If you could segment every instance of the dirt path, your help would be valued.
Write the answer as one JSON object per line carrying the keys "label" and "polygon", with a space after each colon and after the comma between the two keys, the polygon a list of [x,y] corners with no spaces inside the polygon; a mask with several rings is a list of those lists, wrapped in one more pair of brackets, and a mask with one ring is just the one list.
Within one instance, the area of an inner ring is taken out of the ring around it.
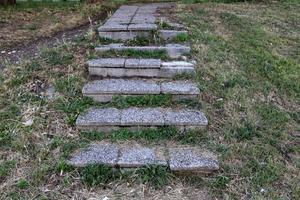
{"label": "dirt path", "polygon": [[[69,41],[77,37],[81,36],[88,30],[90,26],[90,22],[85,22],[85,23],[72,28],[60,31],[51,36],[45,37],[40,37],[30,42],[26,43],[20,44],[15,47],[5,51],[0,51],[0,69],[2,69],[7,61],[10,62],[18,63],[18,62],[21,58],[32,57],[36,56],[39,47],[44,46],[49,47],[53,47],[62,42],[63,41]],[[107,12],[103,13],[102,13],[93,19],[92,20],[94,24],[97,21],[105,19],[107,15]]]}

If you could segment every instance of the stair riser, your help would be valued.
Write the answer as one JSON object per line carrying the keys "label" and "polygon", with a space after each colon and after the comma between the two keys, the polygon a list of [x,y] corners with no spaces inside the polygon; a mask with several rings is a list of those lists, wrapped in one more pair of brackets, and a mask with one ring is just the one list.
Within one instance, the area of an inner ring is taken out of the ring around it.
{"label": "stair riser", "polygon": [[[139,37],[150,38],[154,37],[156,35],[152,32],[154,31],[100,31],[99,33],[98,31],[99,37],[104,38],[115,40],[119,40],[124,42],[126,41],[135,39]],[[187,31],[170,32],[162,30],[158,32],[158,34],[159,38],[166,41],[170,41],[177,37],[179,35],[184,33],[187,34]]]}
{"label": "stair riser", "polygon": [[176,44],[169,44],[165,46],[124,46],[121,44],[112,44],[110,45],[103,45],[95,48],[96,51],[103,53],[110,51],[121,52],[130,50],[130,51],[149,52],[153,52],[162,51],[166,52],[169,57],[173,59],[179,58],[184,55],[189,54],[191,49],[187,46]]}
{"label": "stair riser", "polygon": [[99,32],[99,37],[108,39],[117,40],[123,41],[123,42],[128,40],[132,40],[138,37],[143,37],[150,38],[150,36],[152,36],[151,32],[147,31],[132,31],[128,32]]}
{"label": "stair riser", "polygon": [[[105,103],[110,102],[112,101],[114,97],[120,96],[125,97],[135,97],[142,96],[145,94],[139,95],[134,94],[132,95],[118,95],[100,94],[92,94],[94,95],[88,94],[83,94],[83,96],[89,97],[93,99],[95,101]],[[197,98],[197,95],[172,95],[172,101],[184,100],[193,99]]]}
{"label": "stair riser", "polygon": [[[85,126],[77,125],[77,127],[79,130],[86,131],[95,131],[108,134],[114,131],[121,129],[125,129],[134,132],[136,132],[149,129],[155,129],[163,127],[166,127],[164,126],[142,126],[144,125],[136,126],[96,126],[98,125],[92,126],[94,125]],[[176,128],[179,132],[184,133],[188,131],[194,130],[203,131],[201,130],[206,130],[207,127],[205,126],[168,126],[171,127]]]}
{"label": "stair riser", "polygon": [[179,67],[177,68],[169,67],[157,69],[135,69],[115,68],[101,68],[89,67],[89,74],[93,76],[108,77],[119,77],[117,78],[124,77],[138,77],[153,78],[157,77],[158,78],[171,78],[177,75],[182,74],[189,74],[194,75],[196,70],[192,67]]}

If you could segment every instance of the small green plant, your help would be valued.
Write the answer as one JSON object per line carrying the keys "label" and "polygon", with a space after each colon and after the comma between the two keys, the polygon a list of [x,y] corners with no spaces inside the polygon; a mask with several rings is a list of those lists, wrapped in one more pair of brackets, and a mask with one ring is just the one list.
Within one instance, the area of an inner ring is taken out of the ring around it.
{"label": "small green plant", "polygon": [[148,184],[156,189],[160,189],[168,184],[172,176],[173,176],[169,168],[167,167],[153,165],[137,169],[136,174],[138,175],[138,179],[143,183],[144,183]]}
{"label": "small green plant", "polygon": [[23,179],[22,179],[18,181],[17,186],[19,189],[26,189],[29,185],[27,181]]}
{"label": "small green plant", "polygon": [[172,104],[172,96],[170,95],[164,94],[160,94],[158,95],[149,95],[131,96],[125,97],[119,96],[115,96],[111,104],[112,104],[117,107],[121,108],[125,108],[133,106],[145,106],[154,107],[167,106]]}
{"label": "small green plant", "polygon": [[226,188],[228,183],[230,182],[230,178],[226,176],[218,175],[220,176],[218,176],[214,178],[210,181],[210,185],[214,188],[222,189]]}
{"label": "small green plant", "polygon": [[187,33],[181,33],[177,35],[176,36],[173,40],[173,42],[184,42],[188,41],[189,37]]}
{"label": "small green plant", "polygon": [[254,138],[255,137],[260,136],[260,135],[256,127],[250,123],[248,122],[247,122],[242,125],[242,126],[237,128],[232,131],[234,136],[240,141],[243,140],[250,140]]}
{"label": "small green plant", "polygon": [[73,56],[72,54],[65,51],[64,49],[60,48],[54,48],[52,49],[47,49],[41,52],[41,58],[48,64],[52,66],[61,65],[65,65],[70,64],[73,58]]}
{"label": "small green plant", "polygon": [[80,133],[80,136],[85,139],[93,141],[100,141],[104,139],[104,137],[103,133],[97,132],[98,131],[94,131],[88,132],[84,131]]}
{"label": "small green plant", "polygon": [[264,125],[264,127],[271,127],[275,130],[276,129],[283,129],[288,121],[289,120],[288,115],[274,106],[270,104],[259,104],[256,109],[258,114],[261,118],[261,120]]}
{"label": "small green plant", "polygon": [[59,92],[70,97],[76,96],[81,92],[80,90],[80,86],[81,86],[79,77],[72,75],[71,75],[64,78],[58,79],[54,84],[55,89]]}
{"label": "small green plant", "polygon": [[110,57],[114,56],[123,57],[140,58],[148,59],[157,59],[168,60],[169,58],[169,57],[166,52],[167,51],[162,50],[150,51],[141,51],[130,49],[126,50],[120,51],[108,51],[104,53],[100,53],[100,56],[105,57]]}
{"label": "small green plant", "polygon": [[56,99],[58,100],[54,103],[54,107],[57,111],[58,110],[65,112],[67,115],[67,116],[66,120],[69,125],[74,125],[77,117],[78,115],[79,114],[88,108],[94,105],[96,105],[94,101],[90,98],[85,97],[81,98],[69,98],[71,99],[62,98]]}
{"label": "small green plant", "polygon": [[184,72],[182,73],[176,74],[173,78],[173,79],[178,80],[194,80],[195,78],[195,74],[191,73]]}
{"label": "small green plant", "polygon": [[6,176],[10,175],[9,174],[15,166],[16,164],[17,163],[13,160],[11,161],[6,161],[0,164],[0,180],[3,180]]}
{"label": "small green plant", "polygon": [[150,44],[151,42],[152,41],[148,38],[144,37],[137,37],[133,39],[126,42],[127,45],[132,46],[146,46]]}
{"label": "small green plant", "polygon": [[120,175],[118,172],[114,172],[114,171],[111,167],[103,165],[90,165],[80,169],[80,173],[81,179],[86,185],[90,187],[97,186],[101,186],[105,187],[108,183],[115,181],[119,176]]}

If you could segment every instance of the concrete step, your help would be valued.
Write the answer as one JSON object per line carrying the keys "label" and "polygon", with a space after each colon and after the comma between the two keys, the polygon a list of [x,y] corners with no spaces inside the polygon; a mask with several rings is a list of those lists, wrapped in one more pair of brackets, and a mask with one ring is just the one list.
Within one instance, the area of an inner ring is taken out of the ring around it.
{"label": "concrete step", "polygon": [[99,143],[94,143],[72,155],[67,162],[67,164],[76,167],[82,167],[95,164],[100,164],[118,168],[137,168],[152,165],[156,165],[169,167],[171,171],[176,173],[193,174],[207,174],[219,170],[219,163],[215,155],[210,152],[202,150],[196,147],[184,146],[171,147],[159,146],[150,147],[141,145],[136,142],[118,143],[112,143],[107,141],[103,141]]}
{"label": "concrete step", "polygon": [[140,6],[122,6],[98,29],[99,35],[101,37],[124,41],[133,39],[137,37],[148,37],[152,31],[157,30],[157,25],[155,24],[156,20],[155,14],[158,7],[157,5],[142,5]]}
{"label": "concrete step", "polygon": [[97,130],[103,132],[109,132],[116,129],[121,128],[127,128],[131,130],[140,130],[146,128],[153,128],[157,127],[168,126],[175,127],[181,131],[184,132],[191,129],[203,129],[208,125],[208,121],[204,114],[201,111],[189,109],[182,109],[160,108],[161,107],[153,108],[140,108],[132,107],[127,109],[105,108],[91,108],[86,112],[78,116],[76,123],[77,127],[82,130]]}
{"label": "concrete step", "polygon": [[105,77],[146,77],[167,78],[171,78],[179,74],[189,74],[194,75],[195,73],[194,64],[187,62],[183,61],[179,61],[163,62],[159,59],[136,59],[114,58],[104,58],[100,59],[96,59],[88,61],[89,70],[89,74],[91,75]]}
{"label": "concrete step", "polygon": [[123,51],[129,50],[146,52],[163,51],[165,51],[170,58],[178,58],[183,55],[191,53],[190,52],[190,47],[188,46],[183,45],[179,44],[168,44],[165,46],[125,46],[121,43],[115,43],[113,44],[106,45],[102,45],[100,46],[95,48],[95,50],[99,52],[116,51],[118,52]]}
{"label": "concrete step", "polygon": [[175,38],[179,35],[184,34],[188,34],[188,32],[184,30],[179,30],[181,31],[175,30],[158,30],[158,34],[161,39],[162,37],[162,39],[167,41],[171,40]]}
{"label": "concrete step", "polygon": [[172,95],[172,100],[189,99],[196,98],[199,93],[199,90],[196,84],[191,82],[185,81],[165,81],[163,82],[151,80],[129,79],[106,79],[102,80],[98,80],[90,82],[85,85],[82,90],[83,95],[93,98],[95,101],[104,102],[111,102],[114,96],[135,96],[146,95],[167,94]]}

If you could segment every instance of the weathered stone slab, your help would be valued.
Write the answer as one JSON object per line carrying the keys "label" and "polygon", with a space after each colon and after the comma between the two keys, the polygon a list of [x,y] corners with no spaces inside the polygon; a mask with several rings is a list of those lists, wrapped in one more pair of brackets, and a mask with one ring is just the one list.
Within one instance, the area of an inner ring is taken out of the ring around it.
{"label": "weathered stone slab", "polygon": [[185,173],[191,173],[195,172],[202,173],[210,173],[214,171],[219,169],[219,164],[217,160],[213,155],[195,148],[169,148],[169,157],[170,169],[173,171]]}
{"label": "weathered stone slab", "polygon": [[125,59],[123,58],[103,58],[99,59],[96,59],[90,60],[87,62],[90,68],[91,67],[99,67],[116,68],[120,68],[125,66]]}
{"label": "weathered stone slab", "polygon": [[161,77],[171,78],[177,75],[184,74],[189,74],[194,75],[196,73],[194,67],[161,67],[160,74]]}
{"label": "weathered stone slab", "polygon": [[183,34],[187,34],[187,31],[183,31],[169,30],[159,30],[159,37],[165,40],[171,40],[178,36],[178,35]]}
{"label": "weathered stone slab", "polygon": [[130,125],[139,126],[148,126],[152,125],[157,126],[163,126],[164,124],[164,115],[162,112],[161,108],[130,108],[122,110],[121,119],[121,124],[124,126],[132,126]]}
{"label": "weathered stone slab", "polygon": [[102,102],[107,102],[111,101],[114,95],[120,95],[124,96],[129,95],[165,94],[170,94],[174,95],[174,100],[183,99],[194,98],[199,94],[199,90],[195,84],[190,82],[184,81],[167,81],[163,82],[147,80],[122,79],[121,79],[106,79],[102,80],[98,80],[92,81],[84,85],[82,92],[84,96],[92,97],[94,100]]}
{"label": "weathered stone slab", "polygon": [[118,151],[119,147],[117,145],[109,143],[103,142],[102,143],[90,145],[88,148],[81,151],[73,155],[67,162],[67,164],[72,166],[79,167],[83,167],[88,165],[97,164],[103,164],[112,166],[116,166],[118,158]]}
{"label": "weathered stone slab", "polygon": [[132,31],[128,32],[100,32],[98,33],[100,37],[107,38],[115,40],[119,40],[124,41],[131,40],[137,37],[149,37],[150,33],[145,31],[141,31],[135,32],[136,31]]}
{"label": "weathered stone slab", "polygon": [[106,79],[102,80],[98,80],[90,82],[83,87],[83,91],[82,91],[84,95],[95,94],[159,94],[160,92],[160,85],[154,81],[138,80],[116,79]]}
{"label": "weathered stone slab", "polygon": [[[163,62],[159,59],[135,59],[113,58],[106,58],[104,59],[96,59],[88,61],[89,67],[89,74],[104,77],[151,77],[166,78],[170,78],[182,73],[189,74],[195,74],[194,64],[183,61]],[[123,47],[119,44],[115,44],[116,47]]]}
{"label": "weathered stone slab", "polygon": [[162,82],[161,87],[161,92],[164,94],[184,94],[197,95],[199,94],[199,90],[196,84],[194,83],[189,82],[185,81],[175,81],[173,82]]}
{"label": "weathered stone slab", "polygon": [[124,25],[117,23],[108,23],[106,24],[105,24],[98,28],[99,33],[100,32],[107,31],[127,31],[128,29],[128,25]]}
{"label": "weathered stone slab", "polygon": [[166,166],[168,165],[167,160],[164,154],[164,149],[144,147],[138,144],[130,144],[122,147],[120,151],[120,156],[117,164],[118,164],[119,167],[131,168],[135,168],[142,167],[149,165],[155,165]]}
{"label": "weathered stone slab", "polygon": [[190,53],[190,47],[178,44],[167,44],[165,47],[166,50],[169,56],[169,57],[174,58],[178,58],[183,55]]}
{"label": "weathered stone slab", "polygon": [[172,125],[176,126],[180,125],[189,126],[199,126],[199,127],[208,125],[208,121],[204,114],[200,111],[196,110],[178,110],[166,109],[165,112],[165,124],[168,125]]}
{"label": "weathered stone slab", "polygon": [[145,68],[139,69],[121,68],[89,68],[89,73],[90,75],[94,75],[102,77],[144,77],[160,77],[160,69],[149,69]]}
{"label": "weathered stone slab", "polygon": [[143,23],[139,24],[131,24],[128,26],[128,30],[133,31],[143,31],[147,30],[145,31],[157,30],[157,25],[155,24],[146,23]]}
{"label": "weathered stone slab", "polygon": [[125,63],[125,68],[160,68],[161,64],[161,60],[159,59],[127,59]]}
{"label": "weathered stone slab", "polygon": [[[156,18],[150,15],[150,16],[141,15],[141,17],[137,16],[136,16],[132,19],[131,24],[155,24]],[[156,27],[155,31],[157,29],[157,25]]]}
{"label": "weathered stone slab", "polygon": [[121,119],[121,114],[120,110],[114,108],[98,109],[90,108],[86,113],[79,115],[76,121],[76,125],[80,127],[93,126],[97,126],[102,125],[106,126],[115,125],[120,125]]}
{"label": "weathered stone slab", "polygon": [[96,109],[91,109],[86,113],[79,116],[77,120],[76,125],[83,128],[91,126],[95,127],[108,126],[161,126],[165,125],[176,126],[189,126],[197,128],[207,126],[207,119],[202,112],[195,110],[191,110],[183,109],[177,110],[157,108],[139,108],[131,107],[133,108],[123,109],[119,110],[114,108]]}
{"label": "weathered stone slab", "polygon": [[161,65],[163,67],[172,67],[176,68],[174,67],[178,68],[181,67],[179,68],[187,67],[194,68],[194,64],[189,62],[183,61],[172,61],[170,62],[162,62]]}

